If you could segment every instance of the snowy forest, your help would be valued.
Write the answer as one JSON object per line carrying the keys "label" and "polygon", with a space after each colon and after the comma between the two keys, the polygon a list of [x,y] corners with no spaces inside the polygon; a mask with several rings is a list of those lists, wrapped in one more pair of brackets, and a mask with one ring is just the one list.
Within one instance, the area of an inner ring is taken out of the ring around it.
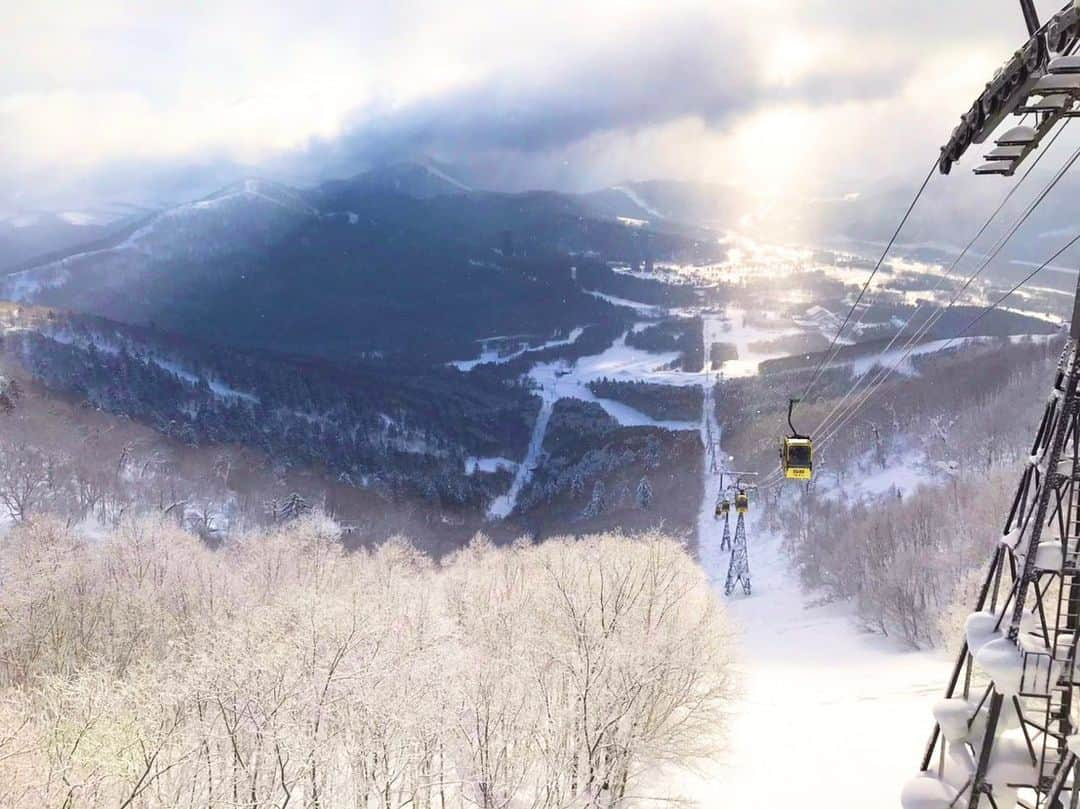
{"label": "snowy forest", "polygon": [[1076,215],[1080,95],[1080,5],[1023,0],[1011,19],[953,4],[785,2],[767,14],[739,3],[370,3],[219,0],[203,9],[84,0],[74,10],[24,3],[3,51],[11,80],[0,83],[0,809],[877,809],[1049,809],[1080,806],[1080,372]]}
{"label": "snowy forest", "polygon": [[400,538],[369,552],[344,553],[337,525],[320,514],[290,520],[280,529],[238,537],[219,550],[159,519],[125,520],[116,531],[89,538],[49,518],[22,523],[5,537],[0,556],[0,805],[14,809],[45,806],[234,807],[306,806],[453,807],[620,807],[649,795],[651,778],[670,766],[686,767],[717,750],[733,690],[734,637],[701,569],[678,543],[658,535],[600,535],[497,548],[481,535],[438,564]]}

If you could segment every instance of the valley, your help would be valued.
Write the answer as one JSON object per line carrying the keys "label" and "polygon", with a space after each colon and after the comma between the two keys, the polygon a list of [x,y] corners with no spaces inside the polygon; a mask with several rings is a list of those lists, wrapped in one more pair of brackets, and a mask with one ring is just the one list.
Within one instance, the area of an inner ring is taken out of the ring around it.
{"label": "valley", "polygon": [[[217,548],[312,512],[334,517],[345,548],[383,553],[403,536],[435,559],[467,558],[476,542],[520,549],[515,540],[661,531],[678,538],[720,594],[730,558],[715,514],[723,472],[755,473],[747,528],[752,595],[737,591],[724,605],[739,651],[725,725],[738,746],[713,738],[722,751],[700,770],[675,767],[649,776],[650,794],[662,800],[785,802],[803,793],[845,795],[854,809],[871,782],[898,792],[929,725],[923,705],[943,677],[939,620],[986,552],[985,538],[964,525],[990,526],[996,517],[974,492],[973,475],[988,474],[998,487],[1034,425],[1023,391],[1047,375],[1059,349],[1067,296],[1050,280],[985,316],[982,308],[1008,288],[992,277],[965,288],[939,264],[903,254],[886,263],[836,346],[832,341],[867,274],[868,259],[858,253],[765,244],[744,235],[656,220],[656,206],[638,191],[626,196],[638,216],[566,210],[581,201],[485,196],[427,178],[410,197],[384,177],[309,193],[251,183],[146,219],[120,238],[8,274],[0,310],[0,375],[17,389],[0,452],[12,474],[0,474],[0,499],[16,522],[47,512],[92,532],[126,524],[130,513],[158,512]],[[813,484],[780,484],[775,472],[787,405],[814,378],[817,394],[798,408],[797,425],[818,435]],[[756,749],[772,741],[763,726],[792,723],[778,754],[797,760],[808,736],[831,752],[794,769],[798,781],[770,781]],[[925,502],[945,503],[957,512],[939,528],[910,533],[896,527],[927,522]],[[869,744],[849,728],[863,721],[887,723],[894,732]],[[854,418],[836,415],[858,390],[872,390]],[[470,221],[470,204],[482,220],[503,216],[498,229]],[[956,559],[935,569],[947,544]],[[339,198],[342,212],[321,207]]]}
{"label": "valley", "polygon": [[[52,393],[145,424],[179,447],[234,446],[265,454],[268,464],[306,475],[301,494],[312,503],[331,500],[344,523],[371,526],[370,503],[381,501],[425,519],[435,548],[451,548],[479,529],[498,538],[662,524],[691,539],[702,536],[698,513],[701,471],[727,462],[702,455],[720,434],[739,468],[769,473],[783,421],[777,414],[822,355],[865,274],[866,259],[852,253],[766,244],[744,235],[658,216],[660,202],[641,189],[588,196],[479,193],[415,165],[304,190],[249,180],[204,198],[150,215],[103,242],[18,269],[4,279],[4,361]],[[1053,335],[1066,298],[1052,286],[1032,289],[1012,311],[995,311],[958,342],[950,336],[1000,289],[997,281],[981,281],[915,345],[878,353],[900,326],[958,287],[935,264],[901,256],[888,263],[830,365],[825,394],[891,364],[897,377],[918,377],[920,363],[1027,335]],[[225,519],[230,493],[220,494],[218,523],[232,527],[264,518],[258,513]],[[272,483],[259,499],[282,499],[291,493]],[[651,491],[644,506],[637,489]]]}

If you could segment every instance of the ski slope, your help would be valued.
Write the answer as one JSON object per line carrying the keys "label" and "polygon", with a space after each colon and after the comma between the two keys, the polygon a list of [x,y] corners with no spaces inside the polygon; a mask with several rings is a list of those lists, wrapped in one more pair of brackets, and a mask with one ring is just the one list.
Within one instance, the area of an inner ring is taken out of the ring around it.
{"label": "ski slope", "polygon": [[626,336],[635,326],[622,335],[605,351],[581,358],[571,364],[564,361],[537,363],[527,373],[539,388],[542,401],[525,457],[518,466],[510,489],[492,501],[486,515],[489,520],[504,519],[513,512],[520,494],[539,461],[547,428],[555,403],[562,398],[572,398],[595,403],[622,426],[656,426],[671,430],[698,429],[695,422],[657,420],[626,404],[595,396],[587,385],[603,377],[624,381],[643,381],[682,385],[698,384],[701,374],[669,370],[664,367],[679,356],[677,352],[655,354],[626,346]]}
{"label": "ski slope", "polygon": [[[917,769],[932,723],[930,709],[947,679],[949,660],[942,654],[907,650],[888,638],[859,631],[846,604],[816,605],[800,586],[782,551],[782,538],[764,530],[752,506],[747,528],[753,595],[723,597],[737,637],[737,696],[719,744],[724,752],[700,772],[667,772],[650,793],[658,807],[677,799],[690,799],[702,807],[738,807],[742,809],[872,809],[898,806],[901,787]],[[729,553],[718,550],[723,524],[712,517],[720,480],[705,459],[702,507],[699,516],[699,559],[718,592],[722,593]],[[701,430],[723,440],[707,395]],[[715,338],[721,322],[706,319],[703,339]],[[701,380],[707,391],[712,387],[708,366]],[[720,449],[718,459],[722,465],[726,457]]]}
{"label": "ski slope", "polygon": [[791,352],[783,351],[760,352],[752,348],[754,343],[804,333],[801,328],[779,326],[774,329],[764,329],[752,326],[746,322],[746,311],[729,305],[726,311],[726,316],[710,339],[705,340],[705,356],[709,357],[712,342],[726,342],[733,345],[737,353],[737,359],[725,361],[722,365],[723,374],[726,378],[752,376],[757,374],[760,363],[784,356]]}
{"label": "ski slope", "polygon": [[[728,614],[738,634],[738,695],[725,732],[725,753],[703,773],[684,776],[671,784],[669,796],[681,795],[695,800],[703,807],[870,809],[898,806],[901,786],[915,773],[932,724],[930,709],[947,679],[949,660],[935,653],[906,651],[888,638],[859,632],[846,605],[812,606],[788,567],[779,538],[762,532],[756,520],[750,519],[748,534],[753,595],[727,597]],[[724,585],[728,553],[718,551],[720,523],[703,538],[701,560],[719,593]]]}

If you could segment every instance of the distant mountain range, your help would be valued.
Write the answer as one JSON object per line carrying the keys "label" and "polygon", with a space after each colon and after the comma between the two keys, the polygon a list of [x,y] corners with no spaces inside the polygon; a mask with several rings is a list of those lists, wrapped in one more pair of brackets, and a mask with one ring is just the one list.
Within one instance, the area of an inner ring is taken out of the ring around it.
{"label": "distant mountain range", "polygon": [[[579,195],[544,191],[511,194],[473,189],[446,168],[420,163],[400,163],[305,189],[254,178],[235,183],[201,199],[104,225],[75,215],[37,215],[0,221],[0,297],[66,309],[232,346],[335,359],[378,354],[428,364],[475,357],[478,340],[505,334],[533,334],[540,340],[607,317],[612,307],[588,293],[580,279],[604,275],[607,261],[641,262],[647,253],[655,260],[710,261],[725,257],[717,235],[732,226],[781,241],[842,247],[869,255],[881,249],[910,198],[911,189],[902,183],[875,193],[854,193],[799,203],[753,198],[724,185],[667,181],[635,182]],[[977,228],[986,212],[973,213],[972,196],[981,194],[989,211],[1008,185],[983,178],[953,177],[933,183],[897,242],[906,256],[946,262]],[[1074,231],[1058,205],[1045,204],[1018,235],[996,266],[995,275],[1008,278],[1030,269],[1007,259],[1041,260]],[[1007,227],[1040,185],[1034,176],[973,252],[972,261]],[[1054,194],[1070,192],[1064,182]]]}
{"label": "distant mountain range", "polygon": [[[640,261],[646,251],[657,258],[688,260],[721,256],[716,240],[701,230],[657,219],[626,193],[578,196],[544,192],[517,194],[471,191],[444,173],[418,165],[402,165],[303,190],[261,180],[245,180],[199,200],[169,208],[108,233],[97,241],[23,264],[2,279],[2,297],[76,311],[237,347],[339,359],[374,353],[433,363],[474,356],[477,340],[501,334],[550,335],[605,318],[613,307],[583,290],[575,272],[606,271],[605,261]],[[639,226],[649,220],[648,237]]]}
{"label": "distant mountain range", "polygon": [[29,212],[0,220],[0,272],[18,266],[49,252],[65,250],[103,238],[111,232],[110,227],[80,213]]}

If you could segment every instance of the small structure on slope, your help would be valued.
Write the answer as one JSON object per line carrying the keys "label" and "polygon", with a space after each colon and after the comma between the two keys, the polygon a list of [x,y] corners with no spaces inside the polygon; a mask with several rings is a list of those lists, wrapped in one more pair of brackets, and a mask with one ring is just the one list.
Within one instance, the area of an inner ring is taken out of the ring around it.
{"label": "small structure on slope", "polygon": [[751,584],[745,525],[745,513],[739,512],[737,522],[730,561],[724,588],[725,595],[731,595],[740,584],[745,595],[751,595]]}

